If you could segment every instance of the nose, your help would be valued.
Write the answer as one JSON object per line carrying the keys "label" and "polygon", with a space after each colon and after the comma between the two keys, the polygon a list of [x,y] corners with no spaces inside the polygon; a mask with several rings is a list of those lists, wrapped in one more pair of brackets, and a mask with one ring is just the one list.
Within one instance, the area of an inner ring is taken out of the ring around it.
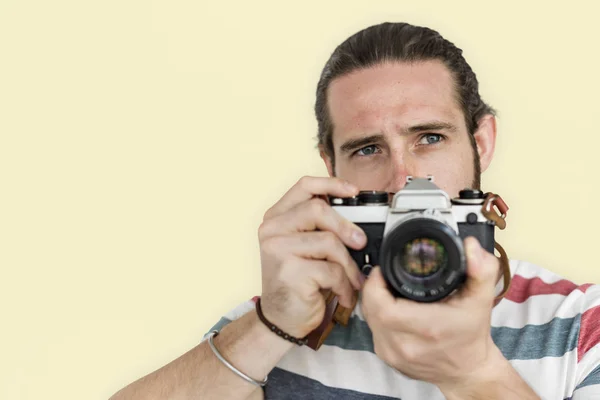
{"label": "nose", "polygon": [[390,160],[390,177],[387,189],[386,190],[394,193],[399,191],[405,186],[407,177],[408,176],[414,175],[414,169],[411,162],[405,155],[400,152],[395,152],[392,156]]}

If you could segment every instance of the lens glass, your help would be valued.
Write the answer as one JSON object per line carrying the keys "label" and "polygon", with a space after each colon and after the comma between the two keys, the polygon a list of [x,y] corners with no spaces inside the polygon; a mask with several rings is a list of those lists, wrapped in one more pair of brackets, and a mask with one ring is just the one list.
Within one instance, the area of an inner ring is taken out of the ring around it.
{"label": "lens glass", "polygon": [[446,267],[448,263],[448,255],[444,246],[437,240],[431,238],[421,237],[407,241],[404,246],[398,257],[395,257],[395,261],[399,264],[395,268],[399,268],[411,276],[418,278],[424,278],[432,276]]}

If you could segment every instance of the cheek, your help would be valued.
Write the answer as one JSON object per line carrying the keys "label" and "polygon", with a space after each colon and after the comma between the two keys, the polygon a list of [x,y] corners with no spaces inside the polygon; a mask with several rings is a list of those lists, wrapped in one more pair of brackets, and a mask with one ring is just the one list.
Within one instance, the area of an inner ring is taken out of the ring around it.
{"label": "cheek", "polygon": [[433,173],[435,183],[452,197],[458,196],[459,191],[470,186],[473,180],[474,176],[473,160],[470,153],[463,155],[456,155],[453,157],[448,157],[438,162],[431,166]]}

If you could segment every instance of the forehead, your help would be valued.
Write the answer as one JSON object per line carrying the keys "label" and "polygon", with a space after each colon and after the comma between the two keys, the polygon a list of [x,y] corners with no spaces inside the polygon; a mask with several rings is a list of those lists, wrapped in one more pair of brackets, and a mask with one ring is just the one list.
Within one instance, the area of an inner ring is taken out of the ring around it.
{"label": "forehead", "polygon": [[335,131],[345,131],[359,129],[381,129],[381,123],[392,120],[399,124],[412,124],[439,119],[457,121],[463,116],[457,101],[453,78],[449,70],[441,61],[432,60],[409,63],[401,62],[391,62],[370,67],[356,71],[333,80],[328,89],[328,107]]}

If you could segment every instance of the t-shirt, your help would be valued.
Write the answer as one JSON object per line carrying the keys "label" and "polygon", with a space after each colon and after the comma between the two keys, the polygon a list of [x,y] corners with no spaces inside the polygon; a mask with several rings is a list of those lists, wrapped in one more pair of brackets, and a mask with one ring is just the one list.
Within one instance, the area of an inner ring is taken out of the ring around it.
{"label": "t-shirt", "polygon": [[[491,334],[494,342],[524,380],[543,399],[571,400],[600,399],[600,285],[578,285],[536,265],[524,261],[510,260],[512,280],[510,289],[492,311]],[[296,346],[286,354],[270,373],[264,391],[267,400],[321,399],[366,399],[443,400],[444,396],[434,384],[411,379],[386,364],[375,354],[371,331],[362,315],[360,296],[347,326],[336,325],[319,350],[315,351],[305,346]],[[255,297],[238,306],[222,318],[211,330],[221,328],[255,307]]]}

